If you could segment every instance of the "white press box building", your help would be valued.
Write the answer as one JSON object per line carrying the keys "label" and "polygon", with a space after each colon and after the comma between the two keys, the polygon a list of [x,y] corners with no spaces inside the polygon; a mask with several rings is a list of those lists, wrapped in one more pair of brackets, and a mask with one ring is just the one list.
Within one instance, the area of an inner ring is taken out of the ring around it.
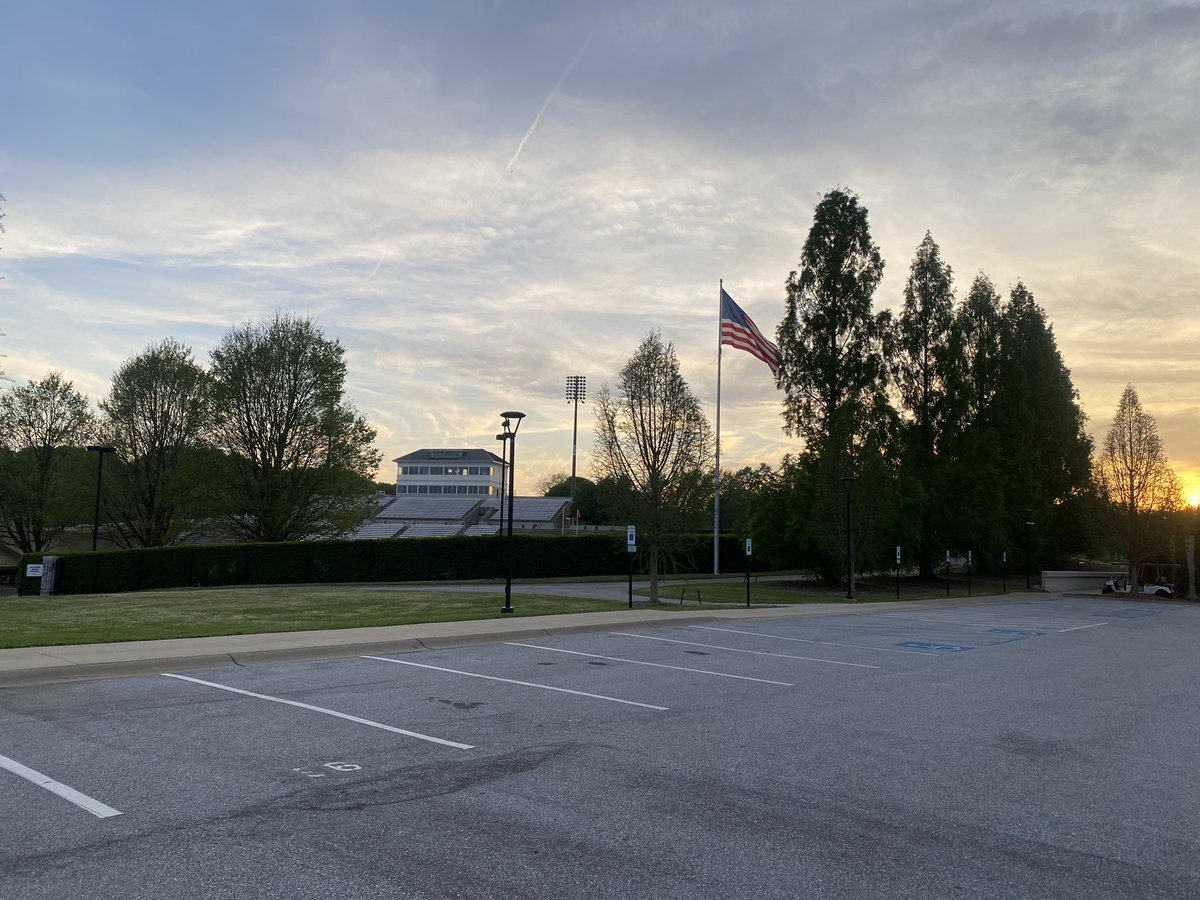
{"label": "white press box building", "polygon": [[[504,460],[489,451],[481,449],[420,449],[397,458],[396,495],[349,537],[363,539],[496,534],[506,522],[508,498],[504,496],[504,510],[500,507],[507,476]],[[569,498],[516,496],[513,500],[513,530],[562,533]]]}

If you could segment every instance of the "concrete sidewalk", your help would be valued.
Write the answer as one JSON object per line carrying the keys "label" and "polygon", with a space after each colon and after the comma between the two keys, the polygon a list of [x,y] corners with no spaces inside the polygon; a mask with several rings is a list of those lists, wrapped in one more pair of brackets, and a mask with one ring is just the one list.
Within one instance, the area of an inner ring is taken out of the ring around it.
{"label": "concrete sidewalk", "polygon": [[[648,627],[750,619],[836,615],[858,615],[900,608],[910,610],[933,609],[989,602],[1049,599],[1045,593],[1011,593],[999,596],[853,604],[832,603],[706,610],[697,605],[648,607],[644,602],[633,609],[618,609],[610,611],[374,627],[10,649],[0,650],[0,688],[152,673],[168,668],[187,669],[351,657],[366,654],[397,653],[515,640],[521,640],[622,627]],[[547,592],[561,593],[565,585],[545,585]],[[607,583],[601,590],[612,590]]]}

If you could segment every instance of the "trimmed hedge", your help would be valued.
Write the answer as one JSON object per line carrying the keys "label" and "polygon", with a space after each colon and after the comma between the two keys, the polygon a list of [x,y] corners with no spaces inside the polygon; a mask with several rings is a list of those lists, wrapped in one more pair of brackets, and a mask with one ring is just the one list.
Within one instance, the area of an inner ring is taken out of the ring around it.
{"label": "trimmed hedge", "polygon": [[[341,541],[197,545],[59,554],[57,594],[105,593],[169,588],[259,584],[336,583],[487,579],[505,576],[507,544],[503,538],[484,536]],[[513,534],[513,578],[539,578],[620,575],[629,571],[623,533],[569,536]],[[712,535],[688,536],[673,555],[676,573],[712,570]],[[41,582],[23,576],[25,564],[41,562],[43,553],[22,556],[18,589],[20,594],[37,594]],[[722,560],[744,564],[741,541],[722,537]],[[638,553],[639,568],[645,565],[645,553]]]}

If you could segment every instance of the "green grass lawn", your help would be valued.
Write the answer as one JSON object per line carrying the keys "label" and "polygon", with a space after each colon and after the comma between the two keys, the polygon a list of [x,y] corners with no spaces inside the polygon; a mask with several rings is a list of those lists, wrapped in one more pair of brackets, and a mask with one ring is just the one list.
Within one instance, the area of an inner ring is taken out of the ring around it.
{"label": "green grass lawn", "polygon": [[[449,592],[385,587],[332,585],[328,586],[283,586],[169,590],[114,594],[0,598],[0,648],[7,648],[309,630],[500,618],[504,587],[498,586],[496,593]],[[513,593],[514,616],[530,616],[615,609],[612,602]]]}
{"label": "green grass lawn", "polygon": [[[500,618],[504,590],[497,584],[494,592],[436,591],[410,585],[302,585],[166,590],[111,594],[0,598],[0,649],[9,648],[329,629]],[[700,575],[684,585],[663,586],[660,596],[664,609],[696,609],[697,591],[704,608],[744,606],[746,594],[743,582],[717,582]],[[798,576],[794,579],[751,581],[751,601],[756,605],[844,602],[845,587],[820,585]],[[518,593],[513,593],[515,617],[620,609],[623,604],[600,600]],[[863,603],[895,600],[895,585],[893,581],[865,579],[856,584],[856,600]],[[946,596],[944,582],[902,581],[901,599],[914,600]],[[999,579],[974,579],[971,591],[977,595],[1001,593]],[[950,597],[967,597],[966,578],[952,580]],[[683,592],[687,605],[678,605]]]}

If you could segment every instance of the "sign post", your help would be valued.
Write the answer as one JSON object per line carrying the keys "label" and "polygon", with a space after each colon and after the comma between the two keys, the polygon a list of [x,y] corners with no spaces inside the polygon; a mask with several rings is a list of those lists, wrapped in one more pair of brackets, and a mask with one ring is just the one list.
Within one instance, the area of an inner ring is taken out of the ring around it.
{"label": "sign post", "polygon": [[746,577],[746,603],[748,609],[751,605],[750,569],[752,552],[752,539],[747,537],[745,541]]}
{"label": "sign post", "polygon": [[1007,552],[1006,550],[1002,552],[1002,593],[1006,593],[1007,591],[1006,571],[1007,565]]}
{"label": "sign post", "polygon": [[951,561],[950,552],[947,548],[945,552],[946,578],[946,596],[950,597],[950,577]]}
{"label": "sign post", "polygon": [[897,545],[895,549],[896,577],[896,599],[900,600],[901,576],[901,546]]}
{"label": "sign post", "polygon": [[971,596],[972,592],[971,578],[972,558],[972,551],[968,549],[967,564],[967,574],[968,596]]}
{"label": "sign post", "polygon": [[636,527],[632,524],[627,526],[627,550],[629,558],[628,597],[628,608],[633,609],[633,584],[634,562],[637,548],[636,545]]}

